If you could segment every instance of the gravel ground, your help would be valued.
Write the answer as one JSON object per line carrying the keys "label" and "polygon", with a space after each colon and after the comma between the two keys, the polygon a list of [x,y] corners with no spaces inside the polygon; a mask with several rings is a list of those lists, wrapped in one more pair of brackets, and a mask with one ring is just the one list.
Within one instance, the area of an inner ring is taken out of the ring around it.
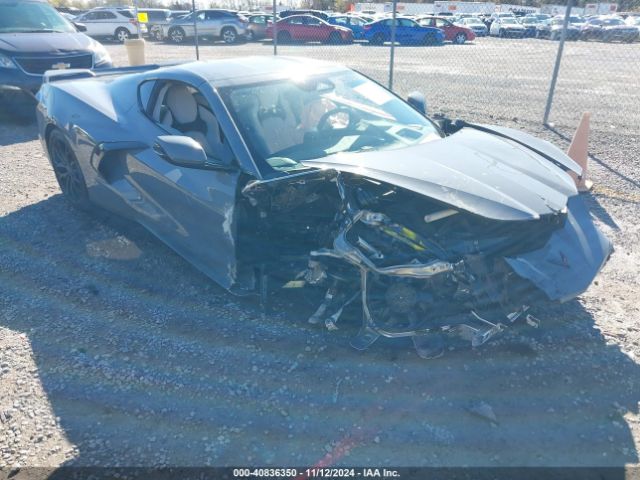
{"label": "gravel ground", "polygon": [[[640,359],[638,284],[640,176],[637,171],[640,148],[637,116],[634,129],[597,124],[592,135],[590,173],[596,185],[587,200],[602,229],[615,242],[616,252],[589,291],[573,302],[535,313],[543,321],[540,329],[518,326],[481,348],[454,350],[438,361],[421,361],[407,342],[381,340],[365,352],[354,351],[347,344],[355,326],[346,324],[335,333],[307,324],[307,310],[294,298],[278,298],[275,313],[262,314],[253,300],[230,296],[139,227],[109,218],[96,219],[70,209],[63,200],[37,138],[36,126],[11,124],[5,116],[0,122],[0,467],[82,465],[96,466],[311,465],[330,455],[330,464],[410,466],[619,466],[638,463]],[[473,96],[444,92],[431,102],[436,106],[458,97],[447,111],[469,118],[498,119],[501,124],[522,128],[566,148],[568,127],[553,131],[532,122],[539,114],[536,93],[525,89],[516,109],[513,98],[476,105]],[[377,49],[356,45],[349,47],[285,47],[285,53],[335,52],[334,59],[354,66],[361,62],[369,73],[382,71],[370,57]],[[398,84],[419,83],[420,75],[410,49],[402,49],[398,57]],[[269,53],[267,45],[203,46],[204,58],[246,52]],[[150,45],[150,59],[168,61],[184,57],[188,47]],[[496,81],[490,69],[468,77],[468,88],[479,89]],[[123,48],[108,46],[117,62],[124,63]],[[437,55],[457,51],[455,46],[427,49]],[[433,99],[431,80],[417,85]],[[638,46],[593,44],[592,49]]]}

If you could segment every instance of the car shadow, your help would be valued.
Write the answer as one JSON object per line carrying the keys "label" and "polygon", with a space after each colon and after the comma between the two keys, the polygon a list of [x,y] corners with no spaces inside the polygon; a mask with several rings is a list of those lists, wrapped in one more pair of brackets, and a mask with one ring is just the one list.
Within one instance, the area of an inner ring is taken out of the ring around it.
{"label": "car shadow", "polygon": [[340,323],[333,333],[306,321],[310,312],[297,291],[277,296],[270,313],[262,313],[254,300],[235,297],[222,290],[137,225],[103,216],[98,219],[72,210],[59,194],[0,218],[0,327],[26,336],[37,368],[36,373],[64,436],[76,446],[75,455],[63,466],[97,466],[314,465],[323,460],[327,465],[400,466],[619,466],[613,478],[624,478],[623,465],[639,461],[630,425],[638,411],[639,364],[601,333],[596,319],[577,301],[536,312],[543,325],[538,329],[519,324],[481,348],[459,347],[437,360],[423,361],[405,340],[381,340],[362,353],[347,345],[358,324]]}

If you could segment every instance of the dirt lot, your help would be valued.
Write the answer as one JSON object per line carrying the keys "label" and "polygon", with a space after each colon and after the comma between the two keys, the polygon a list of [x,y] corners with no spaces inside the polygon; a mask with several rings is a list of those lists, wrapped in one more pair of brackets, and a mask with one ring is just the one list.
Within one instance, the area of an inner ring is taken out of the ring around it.
{"label": "dirt lot", "polygon": [[[604,232],[614,241],[616,253],[588,292],[573,302],[536,313],[543,323],[539,330],[520,325],[481,348],[456,350],[435,361],[421,361],[407,342],[381,340],[366,352],[356,352],[347,345],[355,326],[345,325],[335,333],[307,323],[304,311],[294,299],[280,298],[275,314],[262,315],[253,300],[240,300],[226,293],[139,227],[108,219],[95,219],[70,209],[62,198],[38,140],[35,125],[14,125],[6,114],[0,122],[0,467],[80,465],[129,466],[166,465],[311,465],[332,452],[331,463],[369,466],[430,465],[459,466],[619,466],[638,463],[640,365],[639,287],[640,139],[637,116],[613,128],[599,123],[591,138],[591,175],[597,187],[585,197]],[[525,129],[567,148],[567,128],[555,133],[525,119],[538,118],[539,93],[526,90],[519,101],[483,102],[470,95],[456,103],[450,90],[437,96],[436,106],[452,101],[449,111]],[[354,45],[347,64],[363,63],[370,72],[381,72],[384,59],[366,59],[377,49]],[[232,54],[238,50],[269,53],[267,45],[204,46],[204,58]],[[408,49],[399,54],[400,85],[421,81]],[[185,56],[188,47],[151,46],[150,59],[169,61]],[[459,77],[473,90],[496,81],[489,70]],[[322,55],[333,47],[290,47],[283,50]],[[419,84],[429,97],[430,87],[445,71]],[[122,46],[109,46],[117,62],[124,62]],[[343,62],[347,47],[337,47],[335,59]],[[448,45],[428,52],[451,52],[456,48]],[[493,422],[477,410],[495,413]]]}

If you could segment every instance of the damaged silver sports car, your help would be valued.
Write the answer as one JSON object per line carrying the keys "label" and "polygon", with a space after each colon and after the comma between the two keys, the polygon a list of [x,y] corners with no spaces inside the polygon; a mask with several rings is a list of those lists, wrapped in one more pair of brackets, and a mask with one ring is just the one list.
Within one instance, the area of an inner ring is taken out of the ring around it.
{"label": "damaged silver sports car", "polygon": [[151,66],[112,69],[99,72],[80,70],[49,72],[39,93],[38,121],[41,139],[64,195],[77,207],[98,206],[137,221],[216,282],[235,294],[268,295],[277,288],[301,288],[317,293],[318,304],[309,321],[334,329],[346,308],[362,311],[361,329],[351,342],[355,348],[364,349],[380,337],[411,337],[423,357],[438,356],[449,337],[458,336],[478,347],[513,322],[538,323],[530,308],[549,302],[562,302],[574,298],[587,288],[612,253],[611,243],[595,227],[569,173],[581,176],[581,168],[555,146],[513,129],[426,117],[423,96],[414,93],[406,102],[368,78],[343,66],[299,58],[257,57],[190,63],[167,67]]}

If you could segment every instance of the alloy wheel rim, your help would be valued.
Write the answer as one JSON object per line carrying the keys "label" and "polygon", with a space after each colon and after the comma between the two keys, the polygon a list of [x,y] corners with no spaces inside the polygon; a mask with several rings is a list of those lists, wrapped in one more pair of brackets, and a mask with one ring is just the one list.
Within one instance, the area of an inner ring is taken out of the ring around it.
{"label": "alloy wheel rim", "polygon": [[56,177],[64,194],[68,195],[73,201],[77,202],[82,198],[83,179],[79,168],[71,156],[72,154],[66,143],[58,139],[53,141],[52,150],[52,163]]}

